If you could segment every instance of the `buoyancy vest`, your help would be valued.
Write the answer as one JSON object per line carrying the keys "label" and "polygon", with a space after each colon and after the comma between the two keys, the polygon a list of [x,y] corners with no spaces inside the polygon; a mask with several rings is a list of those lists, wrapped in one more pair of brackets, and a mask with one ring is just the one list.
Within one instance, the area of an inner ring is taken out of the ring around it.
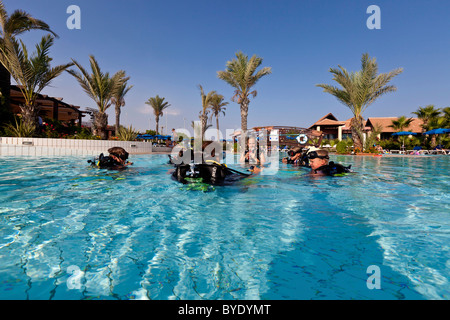
{"label": "buoyancy vest", "polygon": [[345,173],[349,173],[353,172],[351,169],[351,165],[350,165],[346,167],[338,163],[334,163],[333,161],[330,161],[329,164],[320,167],[314,170],[316,174],[319,170],[320,171],[330,176],[339,176],[347,174]]}
{"label": "buoyancy vest", "polygon": [[121,169],[125,168],[123,165],[115,161],[112,157],[108,156],[104,156],[102,152],[97,159],[96,157],[94,160],[88,160],[88,163],[92,164],[90,165],[101,169]]}
{"label": "buoyancy vest", "polygon": [[241,178],[249,176],[250,174],[240,172],[230,168],[223,164],[213,161],[206,161],[208,162],[196,164],[184,164],[176,165],[172,177],[176,180],[184,184],[200,182],[215,185],[222,185],[229,184]]}

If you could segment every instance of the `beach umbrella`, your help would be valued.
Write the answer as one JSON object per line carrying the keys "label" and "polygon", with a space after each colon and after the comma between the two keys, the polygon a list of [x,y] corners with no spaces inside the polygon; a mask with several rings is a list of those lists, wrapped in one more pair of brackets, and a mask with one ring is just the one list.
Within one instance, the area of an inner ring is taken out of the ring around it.
{"label": "beach umbrella", "polygon": [[428,135],[433,134],[441,134],[450,133],[450,129],[448,128],[437,128],[439,129],[435,129],[425,132],[424,134]]}
{"label": "beach umbrella", "polygon": [[139,135],[138,134],[137,139],[153,139],[154,137],[153,135],[145,134],[141,135]]}
{"label": "beach umbrella", "polygon": [[[404,136],[415,135],[413,136],[417,135],[417,133],[405,131],[400,131],[402,132],[397,132],[392,134],[392,136]],[[402,144],[402,148],[404,148],[405,138],[403,138]]]}
{"label": "beach umbrella", "polygon": [[397,132],[392,134],[392,136],[398,136],[411,135],[415,135],[413,136],[417,135],[417,133],[405,131],[401,131],[403,132]]}

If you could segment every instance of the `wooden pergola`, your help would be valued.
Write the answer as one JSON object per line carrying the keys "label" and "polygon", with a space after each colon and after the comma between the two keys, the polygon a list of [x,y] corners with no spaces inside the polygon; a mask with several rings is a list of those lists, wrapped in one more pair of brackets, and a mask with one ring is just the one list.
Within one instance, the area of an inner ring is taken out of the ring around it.
{"label": "wooden pergola", "polygon": [[[46,95],[39,94],[36,102],[40,109],[39,114],[40,118],[47,118],[64,122],[74,125],[77,120],[79,125],[82,125],[82,118],[90,112],[78,110],[80,109],[80,107],[63,102],[63,98],[57,98]],[[15,114],[21,114],[20,104],[24,104],[24,99],[19,87],[15,85],[11,85],[10,94],[10,99],[11,111]]]}

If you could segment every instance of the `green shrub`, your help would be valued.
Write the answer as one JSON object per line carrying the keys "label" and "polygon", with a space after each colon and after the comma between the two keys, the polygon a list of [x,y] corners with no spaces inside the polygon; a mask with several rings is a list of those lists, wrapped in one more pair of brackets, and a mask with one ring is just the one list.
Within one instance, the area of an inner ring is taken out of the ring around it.
{"label": "green shrub", "polygon": [[398,141],[394,140],[391,138],[386,140],[381,140],[379,143],[379,144],[383,149],[394,150],[399,150],[401,146],[401,143]]}
{"label": "green shrub", "polygon": [[91,140],[95,140],[97,139],[96,136],[93,135],[89,128],[85,127],[81,127],[80,131],[76,132],[76,133],[74,136],[75,139]]}
{"label": "green shrub", "polygon": [[351,146],[353,145],[353,141],[350,139],[348,138],[344,140],[338,142],[336,146],[336,152],[339,154],[343,154],[350,153],[351,151]]}
{"label": "green shrub", "polygon": [[15,123],[14,124],[10,123],[8,123],[3,127],[4,132],[7,136],[18,137],[31,137],[35,135],[36,131],[36,127],[32,124],[27,124],[21,119],[17,120],[17,117],[14,118]]}
{"label": "green shrub", "polygon": [[127,128],[122,126],[120,126],[117,136],[120,141],[132,141],[136,139],[139,133],[140,132],[135,131],[131,126]]}

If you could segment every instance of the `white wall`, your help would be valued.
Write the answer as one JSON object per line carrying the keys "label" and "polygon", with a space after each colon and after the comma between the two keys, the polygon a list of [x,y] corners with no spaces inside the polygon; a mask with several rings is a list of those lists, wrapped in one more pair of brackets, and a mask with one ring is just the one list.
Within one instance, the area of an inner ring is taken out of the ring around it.
{"label": "white wall", "polygon": [[108,154],[107,150],[112,147],[121,147],[131,154],[143,154],[152,153],[152,144],[148,142],[116,141],[106,140],[92,140],[70,139],[31,138],[4,137],[0,137],[0,155],[23,156],[60,156],[77,155],[82,156],[87,155],[92,156],[96,156],[101,153]]}

